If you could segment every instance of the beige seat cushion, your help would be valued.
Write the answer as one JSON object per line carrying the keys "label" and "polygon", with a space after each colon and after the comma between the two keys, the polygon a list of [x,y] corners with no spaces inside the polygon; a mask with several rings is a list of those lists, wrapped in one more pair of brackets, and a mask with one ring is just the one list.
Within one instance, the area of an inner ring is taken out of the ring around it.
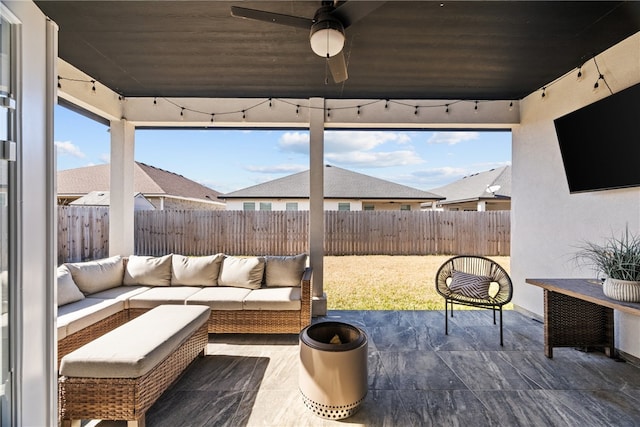
{"label": "beige seat cushion", "polygon": [[187,298],[186,303],[190,305],[195,304],[200,304],[209,306],[213,310],[243,310],[243,302],[245,298],[252,290],[244,288],[228,287],[219,287],[210,287],[204,288]]}
{"label": "beige seat cushion", "polygon": [[265,261],[265,257],[250,257],[244,258],[240,257],[226,256],[222,262],[221,269],[218,280],[218,285],[222,286],[241,287],[251,289],[257,289],[261,287],[264,271]]}
{"label": "beige seat cushion", "polygon": [[267,287],[287,287],[300,286],[301,281],[307,262],[307,254],[300,254],[293,256],[265,256],[265,283]]}
{"label": "beige seat cushion", "polygon": [[63,305],[84,299],[84,295],[80,290],[74,281],[70,271],[67,266],[62,265],[57,268],[57,306]]}
{"label": "beige seat cushion", "polygon": [[147,309],[156,307],[163,304],[184,305],[186,299],[200,290],[202,288],[196,287],[154,287],[140,294],[134,296],[129,299],[129,309]]}
{"label": "beige seat cushion", "polygon": [[60,368],[61,375],[73,377],[104,378],[137,378],[143,376],[165,359],[202,326],[208,322],[210,309],[204,306],[182,306],[162,305],[134,319],[63,357]]}
{"label": "beige seat cushion", "polygon": [[220,267],[225,254],[220,254],[205,256],[186,256],[174,254],[172,258],[172,267],[171,286],[217,286]]}
{"label": "beige seat cushion", "polygon": [[112,299],[123,301],[125,305],[125,309],[129,309],[129,299],[134,296],[142,293],[152,288],[148,286],[118,286],[120,287],[113,288],[90,295],[86,298],[96,298],[103,299],[107,300]]}
{"label": "beige seat cushion", "polygon": [[159,257],[147,256],[140,256],[132,255],[128,257],[124,274],[123,285],[129,285],[164,286],[169,286],[171,281],[171,264],[172,254]]}
{"label": "beige seat cushion", "polygon": [[113,299],[106,300],[95,298],[85,298],[85,299],[58,307],[57,323],[58,327],[62,326],[66,326],[66,334],[70,335],[78,331],[94,324],[112,315],[124,310],[124,301],[112,300]]}
{"label": "beige seat cushion", "polygon": [[264,288],[253,290],[244,300],[243,304],[244,310],[301,310],[301,291],[300,287],[274,287],[272,288]]}
{"label": "beige seat cushion", "polygon": [[98,260],[74,263],[65,263],[71,273],[74,281],[80,290],[87,295],[122,285],[124,270],[123,259],[119,256],[115,256]]}

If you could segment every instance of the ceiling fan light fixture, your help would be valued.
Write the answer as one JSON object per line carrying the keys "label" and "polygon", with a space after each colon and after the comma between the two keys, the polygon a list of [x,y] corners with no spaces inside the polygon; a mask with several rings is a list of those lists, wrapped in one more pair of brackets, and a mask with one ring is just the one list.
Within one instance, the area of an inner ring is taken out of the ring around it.
{"label": "ceiling fan light fixture", "polygon": [[345,42],[344,29],[342,24],[340,21],[332,19],[328,19],[314,23],[311,28],[310,35],[310,44],[314,53],[323,58],[332,57],[338,54],[342,51]]}

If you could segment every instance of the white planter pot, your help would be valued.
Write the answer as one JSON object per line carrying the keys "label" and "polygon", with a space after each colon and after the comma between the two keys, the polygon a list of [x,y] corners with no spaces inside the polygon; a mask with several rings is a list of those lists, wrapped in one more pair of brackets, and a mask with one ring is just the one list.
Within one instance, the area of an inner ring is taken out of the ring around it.
{"label": "white planter pot", "polygon": [[607,278],[603,284],[603,293],[608,297],[619,301],[630,302],[640,302],[640,281],[631,281]]}

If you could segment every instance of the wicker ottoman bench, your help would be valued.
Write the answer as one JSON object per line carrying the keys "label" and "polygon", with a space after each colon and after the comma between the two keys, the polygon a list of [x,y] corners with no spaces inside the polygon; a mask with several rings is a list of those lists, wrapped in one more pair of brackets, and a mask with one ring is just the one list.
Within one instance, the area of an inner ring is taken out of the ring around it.
{"label": "wicker ottoman bench", "polygon": [[61,360],[59,383],[59,401],[60,421],[63,426],[80,426],[81,420],[127,420],[129,426],[144,426],[146,412],[160,396],[198,355],[203,355],[208,340],[207,325],[211,310],[208,306],[161,305],[66,355]]}

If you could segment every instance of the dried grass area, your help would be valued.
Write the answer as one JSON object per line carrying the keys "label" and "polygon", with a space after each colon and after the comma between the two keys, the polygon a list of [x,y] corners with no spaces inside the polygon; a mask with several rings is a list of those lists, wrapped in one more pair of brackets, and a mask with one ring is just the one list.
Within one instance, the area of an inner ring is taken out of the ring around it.
{"label": "dried grass area", "polygon": [[[324,289],[328,299],[328,308],[334,310],[444,310],[444,299],[435,292],[435,275],[438,269],[451,256],[391,256],[378,255],[374,256],[325,256],[324,261]],[[490,257],[510,272],[510,257],[506,256]]]}

